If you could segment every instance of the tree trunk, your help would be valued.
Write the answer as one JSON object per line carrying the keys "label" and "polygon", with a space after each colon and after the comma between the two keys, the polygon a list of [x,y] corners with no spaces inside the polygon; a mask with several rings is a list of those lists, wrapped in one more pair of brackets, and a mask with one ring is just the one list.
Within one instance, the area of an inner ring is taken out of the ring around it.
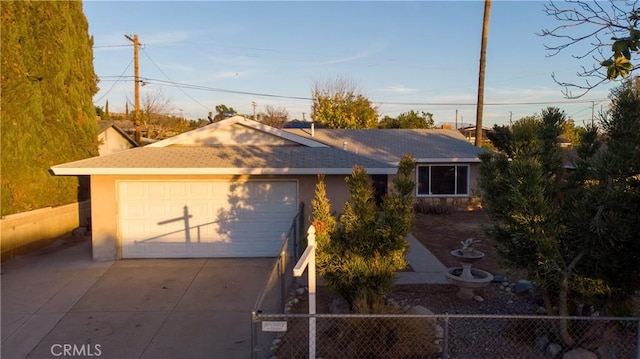
{"label": "tree trunk", "polygon": [[485,0],[484,13],[480,60],[479,72],[477,104],[476,119],[476,125],[475,146],[480,147],[482,143],[482,126],[483,118],[484,96],[484,84],[486,61],[486,50],[488,39],[489,21],[491,0]]}
{"label": "tree trunk", "polygon": [[[559,315],[565,317],[569,315],[568,304],[569,281],[569,277],[571,272],[565,270],[562,274],[562,279],[560,284],[559,303]],[[566,345],[572,345],[576,343],[570,334],[568,328],[568,319],[564,318],[560,320],[560,334],[563,340]]]}
{"label": "tree trunk", "polygon": [[548,315],[555,315],[555,312],[552,300],[551,301],[551,296],[548,290],[544,287],[542,287],[541,290],[543,298],[545,308]]}

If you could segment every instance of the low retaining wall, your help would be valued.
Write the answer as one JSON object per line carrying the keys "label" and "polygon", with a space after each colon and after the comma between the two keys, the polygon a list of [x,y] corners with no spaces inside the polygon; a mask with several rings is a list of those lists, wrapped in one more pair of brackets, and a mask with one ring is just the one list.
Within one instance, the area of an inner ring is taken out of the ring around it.
{"label": "low retaining wall", "polygon": [[56,239],[69,234],[75,228],[88,225],[91,211],[90,200],[56,207],[49,207],[21,213],[5,216],[0,220],[1,230],[1,258],[3,262],[16,256],[33,250],[48,244]]}

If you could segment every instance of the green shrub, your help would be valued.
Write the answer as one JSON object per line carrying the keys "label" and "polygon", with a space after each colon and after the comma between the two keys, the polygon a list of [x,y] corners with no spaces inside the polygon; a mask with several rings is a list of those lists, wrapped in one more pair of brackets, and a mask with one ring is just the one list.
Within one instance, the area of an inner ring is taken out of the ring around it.
{"label": "green shrub", "polygon": [[442,215],[447,215],[452,213],[453,207],[449,205],[440,203],[431,203],[424,200],[420,200],[415,203],[414,208],[415,213],[429,214]]}
{"label": "green shrub", "polygon": [[356,166],[351,176],[346,179],[349,192],[349,201],[344,204],[344,211],[337,221],[331,213],[324,183],[321,177],[316,188],[316,197],[312,202],[312,222],[316,228],[318,273],[323,276],[329,288],[343,296],[353,307],[356,302],[365,302],[367,307],[378,305],[392,288],[396,272],[405,268],[407,264],[405,257],[408,246],[405,238],[412,226],[414,197],[410,196],[415,186],[410,176],[415,164],[410,156],[405,156],[399,166],[398,176],[394,179],[394,190],[384,197],[381,210],[377,209],[374,198],[374,191],[369,177],[364,169]]}
{"label": "green shrub", "polygon": [[[349,339],[346,345],[348,355],[345,357],[380,358],[429,358],[438,354],[435,343],[436,337],[433,319],[416,317],[357,317],[348,319],[346,325],[346,333],[344,337]],[[391,306],[380,305],[372,307],[370,312],[362,312],[359,314],[403,314],[401,310]]]}
{"label": "green shrub", "polygon": [[97,155],[97,126],[92,98],[97,91],[97,80],[93,67],[92,41],[88,34],[88,24],[82,10],[82,1],[3,1],[1,8],[2,19],[1,44],[1,80],[2,106],[0,106],[1,132],[0,131],[2,187],[1,213],[5,215],[45,207],[77,202],[79,182],[76,177],[54,177],[48,171],[52,165],[78,160]]}

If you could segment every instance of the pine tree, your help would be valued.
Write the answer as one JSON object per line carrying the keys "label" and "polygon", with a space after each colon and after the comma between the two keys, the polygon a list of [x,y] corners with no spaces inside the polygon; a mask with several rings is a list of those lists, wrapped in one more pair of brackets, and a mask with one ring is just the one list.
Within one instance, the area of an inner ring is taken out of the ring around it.
{"label": "pine tree", "polygon": [[382,306],[385,295],[391,290],[396,272],[406,267],[405,255],[409,246],[405,239],[412,225],[414,197],[410,196],[415,185],[411,176],[415,163],[410,156],[405,156],[400,163],[398,174],[394,179],[394,189],[384,197],[381,210],[377,208],[374,197],[374,192],[369,177],[363,168],[356,166],[351,176],[346,179],[349,192],[349,201],[345,203],[343,212],[338,219],[340,225],[336,226],[336,219],[331,215],[324,183],[321,178],[316,187],[316,198],[312,201],[313,215],[313,222],[316,227],[318,273],[326,280],[328,287],[343,296],[357,312],[369,313]]}

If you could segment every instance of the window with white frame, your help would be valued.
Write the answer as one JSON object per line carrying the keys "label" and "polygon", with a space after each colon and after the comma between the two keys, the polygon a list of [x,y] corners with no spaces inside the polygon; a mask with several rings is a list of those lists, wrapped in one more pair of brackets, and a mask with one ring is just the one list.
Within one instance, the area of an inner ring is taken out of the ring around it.
{"label": "window with white frame", "polygon": [[419,165],[417,168],[417,196],[461,196],[469,194],[469,165],[438,164],[440,165]]}

